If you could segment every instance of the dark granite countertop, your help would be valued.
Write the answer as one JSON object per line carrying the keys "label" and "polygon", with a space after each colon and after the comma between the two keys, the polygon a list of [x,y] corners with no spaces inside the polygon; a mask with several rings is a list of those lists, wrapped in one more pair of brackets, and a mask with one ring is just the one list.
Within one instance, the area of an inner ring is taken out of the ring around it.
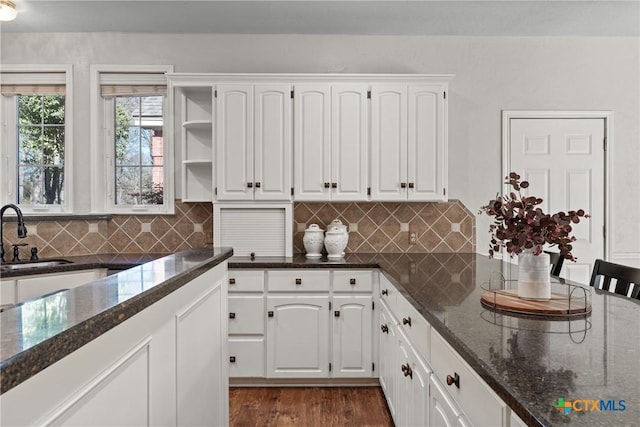
{"label": "dark granite countertop", "polygon": [[227,248],[193,249],[155,259],[155,255],[131,256],[98,256],[74,257],[75,269],[96,267],[105,268],[120,268],[142,263],[127,270],[81,286],[46,297],[29,301],[0,313],[0,393],[4,393],[169,294],[208,270],[231,257],[233,249]]}
{"label": "dark granite countertop", "polygon": [[[348,254],[343,261],[308,261],[302,255],[291,258],[257,258],[252,261],[248,258],[232,257],[229,262],[230,268],[360,268],[380,268],[439,334],[443,336],[496,393],[529,425],[640,426],[640,302],[604,291],[592,289],[592,313],[587,317],[559,320],[553,320],[537,317],[519,317],[495,312],[482,306],[480,300],[485,285],[494,272],[500,272],[507,278],[517,277],[517,267],[482,255],[462,253],[454,254]],[[616,401],[615,409],[622,409],[618,401],[624,400],[626,409],[614,411],[571,411],[566,415],[554,408],[560,398],[569,401],[581,400]],[[556,292],[564,284],[553,284]]]}
{"label": "dark granite countertop", "polygon": [[[52,259],[70,261],[70,263],[46,267],[30,268],[25,268],[13,270],[6,270],[0,266],[0,274],[2,278],[16,278],[27,275],[54,273],[101,268],[116,270],[123,270],[160,258],[167,256],[167,254],[156,254],[151,253],[147,254],[101,254],[74,256],[65,256],[47,259],[47,258],[40,259],[40,261],[46,261]],[[21,264],[29,264],[29,262],[24,262]]]}

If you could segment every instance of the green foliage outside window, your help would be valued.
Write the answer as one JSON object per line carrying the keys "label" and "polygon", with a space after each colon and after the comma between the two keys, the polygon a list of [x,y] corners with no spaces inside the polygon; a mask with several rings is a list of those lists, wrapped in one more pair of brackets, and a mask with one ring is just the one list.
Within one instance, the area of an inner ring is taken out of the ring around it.
{"label": "green foliage outside window", "polygon": [[65,97],[58,95],[21,95],[18,99],[18,203],[45,204],[62,204],[64,200],[65,126]]}

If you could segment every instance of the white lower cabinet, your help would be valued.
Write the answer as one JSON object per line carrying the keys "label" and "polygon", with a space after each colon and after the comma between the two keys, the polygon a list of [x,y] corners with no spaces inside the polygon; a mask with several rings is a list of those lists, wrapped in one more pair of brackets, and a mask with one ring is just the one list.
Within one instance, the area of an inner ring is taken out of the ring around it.
{"label": "white lower cabinet", "polygon": [[371,377],[373,368],[372,350],[372,303],[373,297],[369,295],[341,296],[333,296],[333,302],[332,306],[333,314],[331,315],[333,330],[332,344],[333,350],[332,365],[333,377]]}
{"label": "white lower cabinet", "polygon": [[329,295],[315,296],[298,295],[294,296],[267,296],[267,377],[277,378],[281,377],[296,378],[323,378],[329,376],[329,326],[328,322],[329,302]]}
{"label": "white lower cabinet", "polygon": [[318,269],[265,269],[232,269],[229,274],[230,289],[229,304],[229,355],[230,377],[235,379],[250,378],[325,378],[377,378],[374,362],[373,321],[375,310],[373,302],[374,270]]}
{"label": "white lower cabinet", "polygon": [[0,396],[1,417],[0,424],[15,426],[45,425],[56,426],[139,426],[143,425],[166,426],[228,426],[228,374],[226,362],[226,318],[220,314],[227,312],[226,261],[198,277],[82,347]]}
{"label": "white lower cabinet", "polygon": [[381,304],[379,319],[379,334],[380,382],[386,397],[390,411],[397,426],[505,426],[509,424],[507,406],[453,349],[426,321],[410,303],[400,294],[386,277],[380,274]]}

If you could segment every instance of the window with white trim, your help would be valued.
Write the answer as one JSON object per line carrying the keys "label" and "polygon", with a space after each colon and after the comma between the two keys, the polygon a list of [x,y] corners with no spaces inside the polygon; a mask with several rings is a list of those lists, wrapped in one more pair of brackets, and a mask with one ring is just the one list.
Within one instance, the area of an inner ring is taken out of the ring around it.
{"label": "window with white trim", "polygon": [[42,71],[7,71],[3,69],[0,75],[1,106],[3,127],[0,148],[3,163],[0,196],[4,203],[16,203],[24,213],[71,213],[70,197],[71,193],[71,149],[70,80],[70,69],[56,72]]}
{"label": "window with white trim", "polygon": [[104,179],[94,185],[98,193],[103,195],[101,200],[95,197],[92,201],[95,211],[114,213],[173,213],[173,183],[171,179],[173,171],[173,160],[172,149],[165,144],[167,108],[167,87],[164,73],[153,73],[102,71],[94,70],[98,94],[97,107],[101,112],[100,116],[102,132],[98,137],[100,141],[96,148],[97,158],[106,159],[105,165],[101,165]]}

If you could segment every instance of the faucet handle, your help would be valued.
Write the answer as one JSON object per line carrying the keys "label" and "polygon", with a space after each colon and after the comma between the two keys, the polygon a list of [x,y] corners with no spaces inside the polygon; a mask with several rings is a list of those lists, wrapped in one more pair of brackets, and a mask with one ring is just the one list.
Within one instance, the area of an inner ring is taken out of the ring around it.
{"label": "faucet handle", "polygon": [[38,261],[38,251],[37,247],[32,247],[31,250],[31,255],[30,260],[33,261]]}
{"label": "faucet handle", "polygon": [[27,246],[27,244],[25,243],[21,243],[17,244],[13,244],[13,256],[12,263],[15,263],[20,262],[19,255],[19,247],[22,246]]}

